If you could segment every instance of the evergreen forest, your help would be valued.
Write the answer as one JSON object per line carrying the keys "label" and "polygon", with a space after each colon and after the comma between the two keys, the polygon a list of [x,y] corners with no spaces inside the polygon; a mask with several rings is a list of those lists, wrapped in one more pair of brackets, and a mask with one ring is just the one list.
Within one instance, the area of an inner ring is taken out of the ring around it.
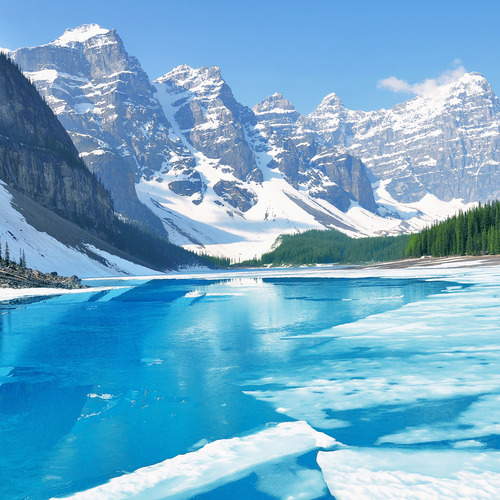
{"label": "evergreen forest", "polygon": [[410,236],[406,250],[406,257],[414,257],[429,256],[440,257],[456,255],[500,254],[500,201],[495,201],[480,205],[466,212],[460,211],[458,214]]}
{"label": "evergreen forest", "polygon": [[282,235],[278,238],[275,248],[271,251],[262,255],[261,259],[253,259],[240,263],[239,266],[284,265],[301,265],[335,263],[359,263],[388,261],[401,259],[405,257],[405,251],[410,235],[380,237],[352,238],[336,230],[331,230],[311,230],[292,235]]}

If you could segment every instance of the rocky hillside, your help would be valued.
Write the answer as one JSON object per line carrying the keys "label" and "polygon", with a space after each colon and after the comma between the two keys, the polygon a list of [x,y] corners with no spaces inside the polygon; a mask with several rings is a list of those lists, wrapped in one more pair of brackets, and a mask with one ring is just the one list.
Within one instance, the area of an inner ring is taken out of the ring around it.
{"label": "rocky hillside", "polygon": [[385,183],[387,191],[398,201],[407,203],[420,200],[429,193],[444,201],[461,198],[466,203],[500,198],[500,101],[485,78],[477,73],[466,73],[456,82],[444,85],[431,95],[415,97],[390,109],[370,112],[352,111],[345,108],[335,94],[328,95],[316,110],[304,120],[305,126],[315,131],[329,144],[344,146],[353,154],[362,159],[370,170]]}
{"label": "rocky hillside", "polygon": [[88,170],[78,156],[78,152],[60,123],[55,117],[49,106],[42,100],[34,87],[5,55],[0,54],[0,179],[20,192],[61,216],[101,236],[106,234],[114,219],[112,198],[102,185]]}
{"label": "rocky hillside", "polygon": [[[200,262],[196,257],[158,237],[152,232],[146,232],[117,218],[114,212],[112,197],[93,173],[86,167],[67,133],[47,104],[15,64],[4,55],[0,55],[0,202],[2,208],[0,234],[4,240],[19,250],[23,250],[22,240],[31,259],[34,255],[43,258],[43,245],[52,246],[49,242],[50,235],[60,244],[57,253],[71,245],[73,254],[82,253],[104,265],[110,260],[101,256],[104,251],[113,262],[113,255],[125,262],[129,260],[160,270]],[[43,230],[44,236],[35,233]],[[25,236],[31,233],[31,239]],[[76,258],[75,267],[79,264]]]}

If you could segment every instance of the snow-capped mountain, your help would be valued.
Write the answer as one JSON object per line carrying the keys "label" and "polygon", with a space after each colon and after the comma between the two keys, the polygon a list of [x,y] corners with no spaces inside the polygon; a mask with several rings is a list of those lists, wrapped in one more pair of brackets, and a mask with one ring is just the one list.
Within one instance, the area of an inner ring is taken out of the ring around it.
{"label": "snow-capped mountain", "polygon": [[76,273],[118,274],[130,272],[149,272],[153,269],[161,271],[180,267],[207,264],[203,260],[171,244],[159,237],[121,220],[116,216],[112,197],[81,159],[75,146],[65,129],[44,100],[15,64],[4,55],[0,55],[0,241],[11,249],[11,254],[17,261],[20,250],[25,254],[28,264],[42,270]]}
{"label": "snow-capped mountain", "polygon": [[5,56],[0,55],[0,242],[4,252],[8,245],[11,259],[18,261],[22,252],[28,265],[44,272],[55,271],[69,275],[78,273],[82,276],[96,276],[130,273],[151,273],[150,269],[132,262],[133,258],[104,241],[112,239],[117,233],[113,232],[115,219],[112,198],[79,158],[75,147],[59,121],[31,84]]}
{"label": "snow-capped mountain", "polygon": [[500,198],[500,101],[485,78],[477,73],[466,73],[457,81],[440,87],[431,95],[419,96],[387,110],[365,112],[347,110],[335,94],[328,95],[316,110],[305,119],[305,126],[314,130],[330,144],[346,146],[353,155],[358,156],[377,177],[383,181],[387,191],[397,200],[405,203],[420,201],[428,192],[445,201],[460,199],[467,203]]}
{"label": "snow-capped mountain", "polygon": [[444,89],[441,96],[419,97],[388,110],[365,112],[347,110],[335,94],[328,95],[315,112],[304,118],[281,94],[274,94],[250,109],[238,102],[217,67],[195,69],[183,64],[151,83],[136,58],[129,55],[117,33],[92,24],[66,31],[60,38],[46,45],[9,52],[38,88],[70,134],[83,158],[112,193],[117,211],[124,217],[141,222],[156,232],[166,231],[171,242],[215,254],[245,258],[267,251],[279,234],[312,228],[337,228],[351,235],[395,234],[417,229],[455,212],[467,203],[496,197],[497,186],[486,179],[496,172],[498,143],[498,100],[485,80],[473,73]]}
{"label": "snow-capped mountain", "polygon": [[300,125],[301,116],[295,109],[292,103],[280,94],[276,93],[256,105],[253,109],[256,119],[256,125],[250,134],[256,149],[266,148],[273,158],[272,165],[276,166],[290,184],[308,192],[310,197],[324,200],[346,212],[353,201],[373,213],[377,210],[368,173],[362,162],[352,156],[342,147],[333,147],[324,142],[316,135],[306,131]]}
{"label": "snow-capped mountain", "polygon": [[137,60],[126,53],[121,40],[115,31],[103,29],[96,25],[87,25],[75,30],[68,30],[54,42],[39,47],[19,49],[10,55],[21,66],[25,74],[37,87],[68,132],[89,168],[98,175],[113,196],[116,210],[125,218],[142,221],[157,231],[163,231],[162,225],[138,200],[135,191],[135,183],[141,176],[160,169],[176,146],[168,137],[169,126],[154,95],[155,90]]}

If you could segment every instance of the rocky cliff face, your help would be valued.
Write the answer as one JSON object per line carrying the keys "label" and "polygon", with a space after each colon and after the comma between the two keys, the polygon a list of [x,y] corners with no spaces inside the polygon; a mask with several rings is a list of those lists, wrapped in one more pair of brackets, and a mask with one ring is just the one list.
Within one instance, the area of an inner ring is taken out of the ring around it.
{"label": "rocky cliff face", "polygon": [[264,100],[253,108],[257,124],[249,134],[253,138],[256,149],[265,150],[273,157],[272,164],[277,167],[294,187],[307,190],[312,198],[321,198],[345,212],[350,208],[352,202],[357,202],[365,209],[376,212],[376,204],[366,168],[360,160],[347,153],[344,148],[330,145],[313,132],[304,128],[301,123],[301,117],[292,104],[281,95],[277,93]]}
{"label": "rocky cliff face", "polygon": [[0,54],[0,179],[20,192],[67,219],[73,221],[97,234],[104,234],[114,217],[112,200],[109,194],[79,159],[77,151],[64,129],[35,89],[15,66],[4,56]]}
{"label": "rocky cliff face", "polygon": [[387,110],[369,112],[351,111],[345,108],[335,95],[331,95],[324,99],[318,109],[304,120],[306,126],[314,130],[330,144],[343,145],[353,154],[359,157],[378,178],[388,181],[386,188],[393,197],[402,202],[415,202],[429,193],[444,201],[460,198],[467,202],[488,200],[500,197],[500,102],[483,76],[477,73],[467,73],[455,82],[441,87],[433,95],[417,97]]}
{"label": "rocky cliff face", "polygon": [[259,182],[263,181],[262,173],[257,167],[253,153],[246,141],[242,124],[242,117],[249,112],[235,100],[231,90],[222,78],[219,67],[193,69],[186,65],[182,65],[155,81],[164,86],[167,93],[173,97],[175,110],[174,117],[182,133],[186,137],[196,150],[201,152],[208,158],[219,160],[221,164],[229,167],[236,178],[242,181],[254,181]]}
{"label": "rocky cliff face", "polygon": [[138,201],[134,183],[143,175],[147,176],[160,169],[176,146],[168,137],[169,126],[158,103],[154,98],[155,90],[136,59],[128,55],[119,36],[112,30],[106,30],[94,25],[88,25],[78,30],[69,30],[55,42],[39,47],[19,49],[10,55],[21,66],[27,77],[33,81],[68,132],[86,163],[112,194],[116,210],[126,219],[139,221],[153,231],[163,233],[163,227],[147,208]]}
{"label": "rocky cliff face", "polygon": [[[26,251],[31,266],[45,266],[55,261],[54,269],[69,269],[68,260],[77,268],[82,264],[100,273],[108,267],[120,274],[124,268],[148,271],[146,267],[135,266],[131,261],[163,270],[185,264],[201,264],[200,259],[169,243],[120,220],[115,216],[112,197],[81,159],[69,136],[47,104],[14,63],[0,54],[0,239],[17,251]],[[44,255],[52,251],[55,255]]]}

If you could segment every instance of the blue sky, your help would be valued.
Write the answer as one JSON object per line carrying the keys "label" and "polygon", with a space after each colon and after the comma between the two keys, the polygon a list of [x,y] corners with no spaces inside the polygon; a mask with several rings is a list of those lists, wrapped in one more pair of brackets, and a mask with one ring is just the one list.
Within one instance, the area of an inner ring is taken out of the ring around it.
{"label": "blue sky", "polygon": [[[412,85],[465,70],[483,73],[496,91],[500,93],[500,38],[498,24],[500,17],[500,2],[491,0],[464,1],[358,0],[266,0],[241,1],[237,0],[120,0],[87,0],[83,2],[52,0],[19,0],[4,3],[0,20],[0,46],[11,49],[48,43],[62,34],[66,28],[94,22],[106,28],[115,28],[124,41],[127,51],[136,56],[152,79],[170,71],[174,66],[185,63],[195,67],[217,65],[239,101],[250,106],[276,91],[281,92],[303,113],[310,113],[328,93],[335,92],[348,108],[368,110],[391,106],[412,96]],[[406,81],[408,85],[391,85],[406,92],[395,92],[380,86],[379,82],[390,77]]]}

